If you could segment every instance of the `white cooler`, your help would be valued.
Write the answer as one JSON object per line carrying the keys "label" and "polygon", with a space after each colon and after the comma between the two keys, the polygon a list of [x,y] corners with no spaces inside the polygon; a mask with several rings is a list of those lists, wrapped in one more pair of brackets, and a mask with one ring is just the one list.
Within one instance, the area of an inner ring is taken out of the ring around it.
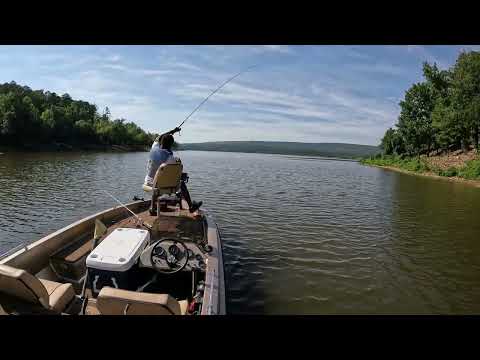
{"label": "white cooler", "polygon": [[89,284],[94,295],[97,295],[103,286],[107,286],[129,290],[136,290],[135,271],[136,264],[142,252],[149,243],[150,235],[147,230],[131,228],[118,228],[105,238],[88,256],[86,260],[86,265],[89,272]]}

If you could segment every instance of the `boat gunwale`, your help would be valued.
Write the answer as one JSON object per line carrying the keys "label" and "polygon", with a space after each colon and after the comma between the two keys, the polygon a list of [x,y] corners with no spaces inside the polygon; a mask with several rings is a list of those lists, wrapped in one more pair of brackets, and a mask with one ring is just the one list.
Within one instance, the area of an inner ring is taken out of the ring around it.
{"label": "boat gunwale", "polygon": [[[64,241],[56,247],[52,249],[52,253],[61,247],[66,245],[80,236],[84,236],[87,231],[84,231],[80,234],[72,233],[83,225],[87,226],[87,222],[91,222],[93,232],[95,220],[100,217],[110,217],[114,218],[116,215],[120,215],[120,210],[126,210],[121,206],[115,206],[81,219],[49,234],[29,244],[21,244],[23,247],[10,254],[7,253],[14,250],[12,249],[0,256],[0,264],[11,265],[15,267],[23,268],[23,266],[19,266],[16,264],[11,264],[17,260],[18,261],[21,256],[44,245],[46,248],[48,243],[64,235],[65,235]],[[126,207],[133,211],[138,208],[149,203],[149,201],[139,200],[125,205]],[[70,230],[72,232],[71,237],[67,234]],[[114,213],[119,211],[119,214]],[[2,256],[6,254],[3,258]]]}
{"label": "boat gunwale", "polygon": [[[208,225],[207,231],[208,243],[214,250],[208,255],[208,259],[206,273],[204,298],[201,315],[226,315],[225,290],[224,272],[223,249],[221,239],[217,224],[213,219],[211,215],[205,212],[204,214]],[[211,312],[212,307],[216,309],[213,314]],[[211,305],[209,300],[213,300]]]}

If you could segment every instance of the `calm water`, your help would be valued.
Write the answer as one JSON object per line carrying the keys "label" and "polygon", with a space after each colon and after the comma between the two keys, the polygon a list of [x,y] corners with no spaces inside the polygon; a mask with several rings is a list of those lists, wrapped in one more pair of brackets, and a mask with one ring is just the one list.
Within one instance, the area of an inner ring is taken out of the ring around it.
{"label": "calm water", "polygon": [[[362,166],[358,163],[271,155],[203,152],[179,153],[190,176],[189,186],[195,200],[204,200],[204,207],[212,212],[221,230],[224,245],[228,312],[233,313],[296,314],[391,314],[480,313],[480,189],[443,181],[401,174]],[[0,253],[22,242],[30,242],[92,213],[116,205],[101,189],[106,189],[123,201],[130,201],[134,195],[144,196],[141,187],[148,153],[110,154],[5,154],[0,156]]]}

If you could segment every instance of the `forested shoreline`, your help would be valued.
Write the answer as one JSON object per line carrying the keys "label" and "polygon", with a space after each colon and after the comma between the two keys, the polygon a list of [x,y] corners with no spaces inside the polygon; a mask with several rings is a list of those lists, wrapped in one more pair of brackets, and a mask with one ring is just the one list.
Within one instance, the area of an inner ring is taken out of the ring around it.
{"label": "forested shoreline", "polygon": [[[431,172],[438,175],[451,177],[455,176],[471,179],[480,179],[479,139],[480,135],[480,52],[472,51],[460,53],[454,65],[447,70],[441,70],[434,64],[423,63],[423,71],[424,81],[412,85],[405,93],[405,98],[399,103],[401,110],[396,126],[387,130],[382,138],[380,146],[382,153],[363,160],[364,164],[395,167],[416,172]],[[452,166],[445,168],[437,166],[438,162],[430,159],[434,157],[451,157],[453,153],[456,157],[460,154],[475,154],[475,156],[460,166]]]}
{"label": "forested shoreline", "polygon": [[157,135],[146,132],[133,122],[128,122],[124,119],[112,119],[108,107],[100,114],[96,105],[80,100],[73,100],[68,94],[58,95],[53,92],[41,90],[33,90],[26,86],[20,86],[13,81],[9,83],[0,84],[0,147],[6,148],[59,150],[82,149],[97,149],[101,150],[110,149],[123,151],[143,149],[151,144]]}

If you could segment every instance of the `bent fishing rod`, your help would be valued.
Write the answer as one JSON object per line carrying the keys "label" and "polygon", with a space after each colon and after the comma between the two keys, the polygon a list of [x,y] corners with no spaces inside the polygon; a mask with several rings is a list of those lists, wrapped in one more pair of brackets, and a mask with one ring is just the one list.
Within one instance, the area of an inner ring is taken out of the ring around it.
{"label": "bent fishing rod", "polygon": [[242,74],[248,71],[253,68],[258,66],[258,64],[249,67],[239,72],[224,82],[209,94],[187,117],[183,120],[181,124],[176,127],[175,130],[180,131],[181,126],[206,102],[212,96],[231,81],[233,80]]}

